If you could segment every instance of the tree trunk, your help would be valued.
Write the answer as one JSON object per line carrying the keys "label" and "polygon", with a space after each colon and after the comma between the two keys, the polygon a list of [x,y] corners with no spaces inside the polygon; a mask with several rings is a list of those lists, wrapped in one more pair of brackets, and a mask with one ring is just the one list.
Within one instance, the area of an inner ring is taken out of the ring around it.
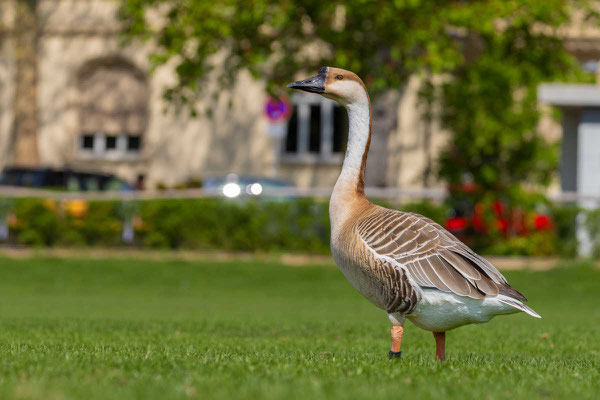
{"label": "tree trunk", "polygon": [[38,43],[39,37],[37,13],[37,0],[18,0],[15,5],[16,9],[15,44],[16,86],[14,100],[14,117],[12,137],[12,165],[33,167],[39,165],[38,140],[37,135],[39,126],[37,100],[38,62]]}

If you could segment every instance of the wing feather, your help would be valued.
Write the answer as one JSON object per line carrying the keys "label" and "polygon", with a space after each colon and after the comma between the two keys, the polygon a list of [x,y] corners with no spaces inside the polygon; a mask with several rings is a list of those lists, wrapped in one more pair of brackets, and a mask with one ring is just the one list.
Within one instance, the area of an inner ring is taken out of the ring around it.
{"label": "wing feather", "polygon": [[398,246],[391,254],[393,258],[399,258],[406,254],[410,254],[412,252],[417,249],[418,246],[416,242],[417,241],[411,240],[404,242],[397,242]]}
{"label": "wing feather", "polygon": [[[480,299],[487,295],[494,296],[501,293],[522,301],[524,296],[508,285],[503,275],[485,259],[478,255],[453,235],[438,224],[425,217],[412,213],[404,213],[393,210],[382,209],[358,224],[358,233],[365,244],[375,253],[396,260],[397,266],[388,265],[387,268],[404,268],[406,272],[386,274],[393,284],[398,286],[400,292],[406,292],[402,282],[408,276],[421,287],[429,287],[463,296]],[[390,298],[390,307],[396,308],[404,305],[403,300],[395,295]]]}
{"label": "wing feather", "polygon": [[453,251],[458,254],[468,259],[483,270],[495,283],[506,283],[506,280],[502,274],[486,260],[482,257],[476,254],[465,245],[461,242],[458,243],[462,246],[454,246]]}
{"label": "wing feather", "polygon": [[491,279],[486,276],[481,279],[474,282],[478,289],[480,290],[487,295],[494,296],[498,295],[499,291],[498,287]]}
{"label": "wing feather", "polygon": [[438,251],[439,254],[465,277],[470,279],[477,280],[481,279],[481,275],[477,269],[471,265],[468,261],[461,257],[448,250],[443,249]]}
{"label": "wing feather", "polygon": [[411,277],[415,280],[418,285],[425,287],[435,287],[431,283],[430,279],[428,278],[423,269],[419,264],[419,260],[414,260],[416,261],[410,262],[405,264]]}
{"label": "wing feather", "polygon": [[438,255],[432,255],[427,259],[432,266],[432,268],[438,276],[451,291],[459,295],[468,296],[470,293],[469,287],[467,282],[461,274],[449,264],[444,262]]}
{"label": "wing feather", "polygon": [[421,269],[428,279],[433,285],[435,287],[445,292],[451,292],[451,289],[439,278],[438,274],[434,271],[433,267],[430,262],[426,259],[420,259],[419,262]]}

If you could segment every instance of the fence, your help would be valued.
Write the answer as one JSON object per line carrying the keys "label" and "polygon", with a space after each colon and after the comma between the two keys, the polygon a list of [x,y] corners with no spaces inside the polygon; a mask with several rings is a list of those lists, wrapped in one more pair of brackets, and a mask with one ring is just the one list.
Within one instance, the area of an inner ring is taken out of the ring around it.
{"label": "fence", "polygon": [[[221,189],[195,189],[124,191],[90,192],[70,192],[6,186],[0,186],[0,198],[35,198],[59,200],[71,200],[75,199],[93,201],[118,200],[126,201],[135,200],[178,199],[190,199],[224,197]],[[445,189],[406,189],[386,187],[382,188],[376,187],[366,187],[367,197],[385,200],[420,200],[425,199],[437,201],[442,201],[449,195]],[[329,187],[314,187],[308,188],[287,187],[283,188],[265,188],[260,196],[264,197],[297,198],[329,198],[333,188]],[[590,208],[600,208],[600,195],[586,195],[576,192],[562,192],[548,195],[549,200],[556,203],[571,203],[584,204]]]}

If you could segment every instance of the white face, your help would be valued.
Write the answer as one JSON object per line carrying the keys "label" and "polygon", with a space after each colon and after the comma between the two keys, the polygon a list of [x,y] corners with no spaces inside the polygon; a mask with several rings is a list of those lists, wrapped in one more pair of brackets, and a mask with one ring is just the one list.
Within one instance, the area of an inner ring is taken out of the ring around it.
{"label": "white face", "polygon": [[342,78],[327,79],[325,91],[322,95],[338,102],[344,105],[368,101],[368,96],[363,86],[358,82],[352,79],[352,77],[347,77],[341,74]]}
{"label": "white face", "polygon": [[299,81],[294,82],[289,84],[288,87],[312,93],[320,94],[328,98],[332,99],[345,106],[353,104],[359,104],[363,105],[369,103],[369,99],[367,91],[361,79],[353,72],[333,67],[322,67],[316,76]]}

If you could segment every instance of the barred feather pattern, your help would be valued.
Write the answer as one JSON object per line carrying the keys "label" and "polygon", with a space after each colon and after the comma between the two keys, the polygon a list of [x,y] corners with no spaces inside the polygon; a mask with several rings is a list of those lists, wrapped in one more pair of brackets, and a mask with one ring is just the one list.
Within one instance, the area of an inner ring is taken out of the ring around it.
{"label": "barred feather pattern", "polygon": [[521,301],[526,301],[525,297],[516,290],[509,286],[503,275],[491,264],[434,221],[414,213],[408,213],[377,207],[377,211],[357,221],[356,227],[358,235],[366,248],[376,256],[371,261],[372,274],[382,283],[379,295],[383,296],[387,311],[410,314],[418,302],[419,291],[411,286],[411,281],[422,288],[434,288],[442,291],[476,299],[503,294]]}
{"label": "barred feather pattern", "polygon": [[402,269],[395,266],[394,260],[387,260],[382,257],[374,257],[373,252],[364,242],[355,236],[356,240],[350,240],[343,242],[346,244],[344,253],[347,254],[348,260],[354,260],[361,266],[358,270],[361,275],[361,279],[349,279],[362,294],[371,293],[375,295],[371,300],[380,307],[384,309],[390,314],[394,313],[409,314],[413,312],[421,299],[420,293],[411,283],[406,272]]}

